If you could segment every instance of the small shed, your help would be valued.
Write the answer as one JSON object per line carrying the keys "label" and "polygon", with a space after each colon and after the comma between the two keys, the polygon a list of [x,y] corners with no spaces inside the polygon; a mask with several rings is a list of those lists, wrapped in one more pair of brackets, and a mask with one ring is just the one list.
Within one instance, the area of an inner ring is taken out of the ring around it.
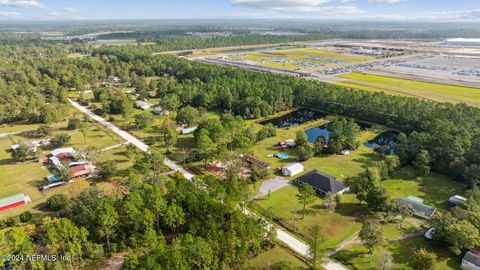
{"label": "small shed", "polygon": [[467,199],[463,197],[458,195],[453,195],[455,196],[450,197],[448,201],[448,206],[451,207],[456,207],[467,201]]}
{"label": "small shed", "polygon": [[293,176],[303,172],[304,170],[304,166],[300,163],[292,163],[282,168],[282,174],[285,176]]}
{"label": "small shed", "polygon": [[153,105],[152,103],[142,101],[138,101],[136,104],[136,106],[137,108],[142,110],[146,110],[150,109]]}
{"label": "small shed", "polygon": [[186,134],[190,134],[194,132],[196,132],[194,131],[198,128],[197,127],[194,127],[190,128],[185,128],[181,130],[181,134],[186,135]]}
{"label": "small shed", "polygon": [[462,260],[462,267],[463,269],[476,270],[480,270],[480,254],[475,252],[474,250],[469,250],[464,256]]}
{"label": "small shed", "polygon": [[4,211],[20,206],[24,205],[31,201],[30,197],[23,194],[24,193],[21,193],[0,199],[0,212]]}

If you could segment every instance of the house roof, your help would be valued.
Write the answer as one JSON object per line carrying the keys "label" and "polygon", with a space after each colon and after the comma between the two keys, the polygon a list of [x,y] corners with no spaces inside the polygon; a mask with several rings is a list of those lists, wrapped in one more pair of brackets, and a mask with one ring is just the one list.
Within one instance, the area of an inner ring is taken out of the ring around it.
{"label": "house roof", "polygon": [[435,213],[436,209],[434,207],[417,202],[417,201],[406,198],[403,198],[401,197],[397,199],[398,204],[402,205],[400,206],[405,206],[412,207],[416,212],[420,212],[425,214],[425,215],[429,217],[433,215]]}
{"label": "house roof", "polygon": [[468,251],[463,258],[465,260],[475,265],[480,267],[480,255],[470,251]]}
{"label": "house roof", "polygon": [[54,150],[50,153],[54,156],[56,156],[60,154],[66,154],[64,153],[74,154],[75,152],[76,151],[72,148],[59,148]]}
{"label": "house roof", "polygon": [[316,189],[321,191],[325,193],[331,192],[331,193],[335,194],[347,188],[345,184],[339,181],[334,177],[332,176],[317,170],[314,170],[296,179],[297,181],[302,183],[306,183],[310,185]]}
{"label": "house roof", "polygon": [[3,207],[25,200],[25,196],[23,193],[19,193],[11,196],[0,199],[0,208]]}
{"label": "house roof", "polygon": [[286,169],[290,171],[303,170],[304,168],[304,166],[300,163],[293,163],[288,165],[282,168],[285,169]]}
{"label": "house roof", "polygon": [[70,170],[70,177],[77,177],[89,174],[92,172],[93,172],[93,170],[92,166],[88,165],[80,165],[78,166],[72,167]]}

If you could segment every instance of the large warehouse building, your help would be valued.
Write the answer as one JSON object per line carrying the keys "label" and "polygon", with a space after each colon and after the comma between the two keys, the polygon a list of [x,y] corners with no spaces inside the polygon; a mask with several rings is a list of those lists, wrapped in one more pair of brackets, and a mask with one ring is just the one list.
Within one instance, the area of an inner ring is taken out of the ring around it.
{"label": "large warehouse building", "polygon": [[454,38],[452,39],[446,39],[443,43],[444,45],[453,46],[480,46],[480,38]]}

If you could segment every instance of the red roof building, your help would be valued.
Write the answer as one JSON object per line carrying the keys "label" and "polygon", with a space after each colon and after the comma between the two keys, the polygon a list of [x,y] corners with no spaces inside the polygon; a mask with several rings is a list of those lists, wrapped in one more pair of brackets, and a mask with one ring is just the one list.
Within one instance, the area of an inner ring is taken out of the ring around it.
{"label": "red roof building", "polygon": [[86,176],[90,175],[94,170],[93,166],[89,165],[78,165],[80,166],[71,167],[70,170],[70,178],[75,178],[79,177]]}
{"label": "red roof building", "polygon": [[31,201],[29,196],[25,196],[22,192],[18,194],[14,195],[4,198],[0,199],[0,212],[4,211],[20,206],[24,205],[29,202]]}

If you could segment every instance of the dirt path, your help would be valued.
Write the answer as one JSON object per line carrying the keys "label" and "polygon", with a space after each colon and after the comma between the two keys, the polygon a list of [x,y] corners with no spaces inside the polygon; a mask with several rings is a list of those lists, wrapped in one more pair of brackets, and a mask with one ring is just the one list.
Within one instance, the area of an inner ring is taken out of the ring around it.
{"label": "dirt path", "polygon": [[359,238],[359,232],[357,232],[355,233],[347,239],[341,243],[334,249],[327,251],[327,256],[330,257],[337,253],[350,247],[356,245],[360,245],[361,243],[360,239]]}
{"label": "dirt path", "polygon": [[98,270],[121,270],[124,262],[125,253],[118,253],[120,254],[116,254],[109,259],[105,264],[97,269]]}

